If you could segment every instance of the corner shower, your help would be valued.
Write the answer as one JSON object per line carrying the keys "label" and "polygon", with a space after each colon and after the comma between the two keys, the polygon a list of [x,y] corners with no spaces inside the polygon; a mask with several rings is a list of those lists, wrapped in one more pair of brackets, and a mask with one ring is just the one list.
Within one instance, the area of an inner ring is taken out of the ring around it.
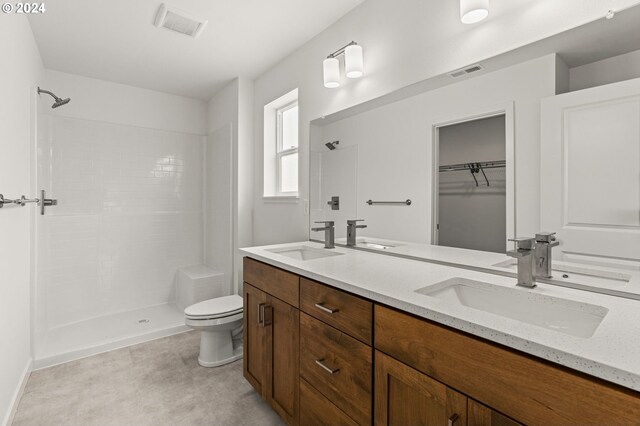
{"label": "corner shower", "polygon": [[[127,345],[188,330],[182,310],[176,301],[176,273],[180,268],[204,264],[205,210],[208,204],[206,175],[208,140],[207,135],[145,127],[129,123],[101,121],[76,114],[83,95],[75,94],[76,109],[58,108],[69,103],[70,98],[61,98],[49,91],[38,88],[37,93],[50,95],[55,100],[51,109],[40,96],[36,99],[34,175],[37,187],[58,198],[60,203],[44,215],[32,217],[35,231],[35,261],[32,297],[34,365],[39,368]],[[225,140],[216,144],[231,146],[231,140]]]}

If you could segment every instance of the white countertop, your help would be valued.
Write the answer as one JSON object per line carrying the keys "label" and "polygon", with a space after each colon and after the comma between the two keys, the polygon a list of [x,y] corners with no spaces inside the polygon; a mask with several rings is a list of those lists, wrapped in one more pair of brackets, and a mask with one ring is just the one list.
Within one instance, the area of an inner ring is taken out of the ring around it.
{"label": "white countertop", "polygon": [[[305,246],[322,249],[322,244],[307,241],[301,242],[240,249],[243,254],[272,265],[401,310],[469,333],[640,392],[640,340],[638,332],[640,328],[640,301],[540,283],[535,289],[515,287],[516,278],[380,254],[374,252],[338,247],[331,251],[344,254],[309,260],[298,260],[266,250],[281,248]],[[423,287],[441,282],[454,277],[460,277],[529,292],[602,306],[609,310],[591,338],[578,337],[459,305],[446,303],[436,298],[414,292]],[[495,256],[490,253],[476,252],[478,256]],[[504,261],[505,255],[494,254]]]}

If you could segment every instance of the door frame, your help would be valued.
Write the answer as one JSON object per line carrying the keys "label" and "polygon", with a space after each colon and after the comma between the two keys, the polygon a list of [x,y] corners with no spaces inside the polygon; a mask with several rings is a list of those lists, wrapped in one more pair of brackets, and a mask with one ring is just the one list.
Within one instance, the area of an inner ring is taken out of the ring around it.
{"label": "door frame", "polygon": [[506,182],[506,233],[505,250],[508,250],[509,240],[515,238],[516,223],[515,166],[515,126],[514,101],[510,101],[502,103],[460,111],[428,119],[430,131],[428,133],[433,150],[431,166],[432,186],[432,203],[431,244],[438,245],[438,239],[439,207],[438,203],[439,195],[439,128],[502,115],[505,119],[505,152],[506,168],[505,172]]}

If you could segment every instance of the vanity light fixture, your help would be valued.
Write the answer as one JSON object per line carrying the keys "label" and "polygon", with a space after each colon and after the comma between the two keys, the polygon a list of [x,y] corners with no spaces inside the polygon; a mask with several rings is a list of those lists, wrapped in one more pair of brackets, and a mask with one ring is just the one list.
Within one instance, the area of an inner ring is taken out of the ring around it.
{"label": "vanity light fixture", "polygon": [[336,88],[340,86],[340,69],[338,57],[344,53],[345,59],[345,73],[348,78],[358,78],[362,77],[364,73],[363,60],[363,51],[361,46],[354,41],[332,53],[323,61],[323,70],[324,86],[328,88]]}
{"label": "vanity light fixture", "polygon": [[460,0],[460,18],[463,24],[473,24],[481,21],[485,19],[489,14],[489,0]]}

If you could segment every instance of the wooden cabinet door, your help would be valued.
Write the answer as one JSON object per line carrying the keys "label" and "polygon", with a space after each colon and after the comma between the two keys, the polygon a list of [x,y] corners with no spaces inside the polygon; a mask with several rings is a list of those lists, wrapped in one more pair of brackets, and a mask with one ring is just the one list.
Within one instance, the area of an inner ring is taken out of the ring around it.
{"label": "wooden cabinet door", "polygon": [[243,366],[244,376],[260,395],[265,396],[266,364],[267,360],[266,349],[266,344],[267,330],[264,324],[263,314],[266,306],[267,296],[264,292],[244,282],[244,332],[243,339],[244,351]]}
{"label": "wooden cabinet door", "polygon": [[267,365],[265,398],[277,413],[289,424],[298,424],[299,416],[299,310],[292,306],[272,296],[267,296],[267,303],[264,317],[265,325],[267,329],[266,346]]}
{"label": "wooden cabinet door", "polygon": [[510,418],[470,398],[468,400],[468,426],[522,426],[521,424]]}
{"label": "wooden cabinet door", "polygon": [[467,424],[467,397],[414,369],[378,351],[375,351],[375,405],[374,422],[375,426],[390,425],[404,426],[409,425],[419,426],[436,425],[463,426]]}

